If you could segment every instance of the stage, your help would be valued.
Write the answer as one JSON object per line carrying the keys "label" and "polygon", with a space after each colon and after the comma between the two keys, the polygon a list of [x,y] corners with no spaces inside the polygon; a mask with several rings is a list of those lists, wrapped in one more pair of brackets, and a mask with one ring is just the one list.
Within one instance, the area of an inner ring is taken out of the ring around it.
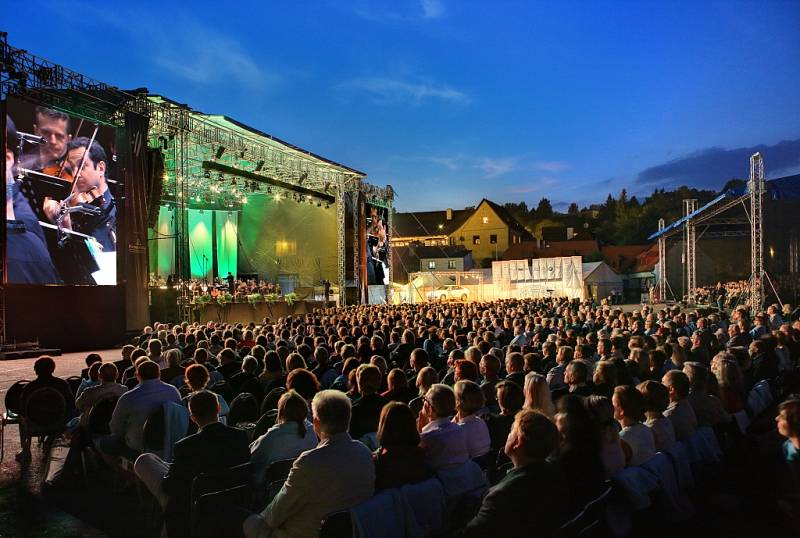
{"label": "stage", "polygon": [[278,318],[294,315],[304,315],[312,312],[316,309],[323,308],[325,303],[321,301],[295,301],[291,305],[285,301],[280,300],[272,303],[262,302],[252,304],[245,302],[228,303],[223,305],[212,303],[201,306],[192,305],[192,319],[201,323],[214,322],[237,323],[246,324],[252,322],[261,324],[266,317],[275,322]]}

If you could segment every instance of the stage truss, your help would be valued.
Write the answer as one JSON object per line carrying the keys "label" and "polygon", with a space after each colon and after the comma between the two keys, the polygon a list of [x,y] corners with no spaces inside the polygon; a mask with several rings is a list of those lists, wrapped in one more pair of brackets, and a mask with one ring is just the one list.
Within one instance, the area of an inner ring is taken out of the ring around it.
{"label": "stage truss", "polygon": [[[149,95],[146,90],[124,91],[9,45],[6,32],[0,34],[0,100],[17,95],[98,122],[124,128],[125,113],[132,112],[149,118],[149,146],[161,149],[167,170],[161,198],[175,204],[182,218],[176,220],[176,234],[181,239],[178,243],[178,276],[182,282],[180,299],[181,319],[188,319],[189,299],[187,283],[190,278],[188,250],[188,205],[190,197],[204,197],[203,185],[208,185],[211,173],[222,173],[228,177],[242,177],[246,185],[263,184],[265,189],[276,188],[337,206],[337,256],[340,296],[344,297],[346,268],[345,251],[345,198],[361,193],[367,202],[389,208],[390,216],[394,195],[392,188],[371,185],[363,181],[366,174],[323,158],[223,116],[208,116],[160,96]],[[0,281],[0,337],[5,343],[5,283]],[[222,204],[236,204],[238,191],[225,190]],[[5,267],[5,251],[0,248],[0,263]],[[358,245],[358,226],[363,223],[356,222],[356,236],[354,245]],[[353,267],[358,268],[358,246]],[[355,270],[355,285],[361,287]]]}
{"label": "stage truss", "polygon": [[[763,236],[763,195],[766,189],[766,184],[763,159],[760,153],[754,153],[750,159],[750,173],[745,194],[733,196],[721,195],[698,210],[696,199],[684,199],[684,217],[665,227],[663,218],[659,220],[659,231],[649,237],[658,239],[660,273],[658,287],[661,302],[666,300],[668,286],[666,264],[666,240],[670,237],[682,232],[683,246],[683,279],[687,286],[686,300],[692,306],[696,300],[696,243],[702,238],[744,237],[751,236],[751,274],[749,280],[749,291],[751,307],[755,313],[764,308],[765,295],[764,282],[768,277],[764,269]],[[743,208],[747,218],[727,217],[719,216],[740,204]],[[711,230],[716,226],[729,226],[732,225],[749,225],[749,233],[745,230]],[[698,226],[704,227],[699,236],[695,233]]]}

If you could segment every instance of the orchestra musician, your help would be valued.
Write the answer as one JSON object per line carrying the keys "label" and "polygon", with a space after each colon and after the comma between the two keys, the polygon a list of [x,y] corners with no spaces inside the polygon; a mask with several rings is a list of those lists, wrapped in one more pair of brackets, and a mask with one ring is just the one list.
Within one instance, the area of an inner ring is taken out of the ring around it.
{"label": "orchestra musician", "polygon": [[[106,252],[116,251],[116,203],[108,187],[107,176],[109,162],[103,147],[97,142],[85,137],[79,137],[70,141],[67,148],[65,172],[74,177],[80,171],[73,190],[75,196],[68,202],[70,205],[89,204],[101,210],[99,215],[76,214],[72,216],[71,229],[94,237]],[[86,154],[82,169],[79,167]]]}
{"label": "orchestra musician", "polygon": [[[6,237],[7,259],[7,278],[9,283],[44,284],[54,284],[60,281],[47,249],[41,227],[35,217],[22,219],[15,211],[20,195],[14,175],[16,163],[16,148],[14,144],[18,138],[17,130],[12,119],[6,115],[5,143],[6,203]],[[23,198],[18,207],[25,207],[30,213],[30,207]]]}
{"label": "orchestra musician", "polygon": [[377,207],[370,207],[370,216],[367,230],[368,234],[367,261],[368,284],[372,285],[379,284],[384,284],[385,274],[385,270],[383,264],[386,258],[387,231]]}

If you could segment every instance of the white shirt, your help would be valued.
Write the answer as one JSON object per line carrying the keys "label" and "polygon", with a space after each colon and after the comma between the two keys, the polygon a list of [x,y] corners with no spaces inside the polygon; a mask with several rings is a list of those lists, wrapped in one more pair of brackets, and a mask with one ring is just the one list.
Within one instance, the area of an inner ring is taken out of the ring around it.
{"label": "white shirt", "polygon": [[273,462],[288,459],[294,459],[307,450],[315,448],[318,444],[318,439],[310,422],[305,420],[305,437],[299,437],[298,426],[297,422],[288,422],[274,425],[264,434],[250,444],[251,460],[254,475],[258,484],[265,486],[264,482],[267,469]]}
{"label": "white shirt", "polygon": [[484,420],[473,414],[462,419],[457,423],[466,433],[467,450],[471,459],[481,456],[489,452],[491,448],[491,442],[487,424]]}
{"label": "white shirt", "polygon": [[467,431],[446,417],[434,420],[425,426],[420,433],[420,445],[424,450],[427,464],[434,470],[464,463],[470,459],[467,444]]}
{"label": "white shirt", "polygon": [[667,418],[663,417],[653,418],[645,420],[645,425],[650,428],[654,436],[656,451],[664,451],[670,449],[675,442],[675,431],[671,421]]}
{"label": "white shirt", "polygon": [[655,442],[652,431],[648,427],[641,423],[636,423],[630,426],[622,428],[620,432],[620,438],[630,446],[632,453],[628,466],[635,466],[640,465],[655,456],[656,451],[655,446]]}

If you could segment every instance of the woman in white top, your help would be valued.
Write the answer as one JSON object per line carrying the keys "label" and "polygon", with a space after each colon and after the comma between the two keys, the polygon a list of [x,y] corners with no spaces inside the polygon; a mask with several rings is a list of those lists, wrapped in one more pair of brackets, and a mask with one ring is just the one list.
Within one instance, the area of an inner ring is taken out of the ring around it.
{"label": "woman in white top", "polygon": [[668,389],[662,384],[656,381],[651,380],[640,383],[636,389],[643,395],[645,402],[645,410],[646,420],[644,424],[651,429],[654,437],[656,450],[660,452],[667,450],[672,447],[676,440],[674,427],[671,421],[667,418],[663,416],[663,412],[667,407],[669,403],[669,396]]}
{"label": "woman in white top", "polygon": [[490,451],[491,443],[488,428],[484,420],[474,414],[485,406],[485,397],[479,385],[471,380],[461,380],[454,385],[457,412],[452,421],[458,423],[466,432],[468,454],[471,459],[482,456]]}
{"label": "woman in white top", "polygon": [[302,452],[315,448],[318,444],[318,439],[311,424],[307,419],[308,405],[304,398],[291,388],[280,397],[278,404],[278,412],[276,424],[250,444],[252,470],[260,491],[266,488],[265,480],[267,470],[271,464],[277,461],[297,458]]}
{"label": "woman in white top", "polygon": [[646,462],[656,454],[655,441],[651,429],[640,422],[644,415],[645,405],[644,397],[635,387],[628,385],[616,387],[612,398],[614,410],[614,417],[622,427],[620,434],[622,441],[630,450],[630,455],[627,462],[627,466],[636,466]]}
{"label": "woman in white top", "polygon": [[617,425],[614,419],[614,409],[611,401],[607,396],[591,395],[585,399],[586,406],[596,423],[602,435],[601,457],[607,479],[626,467],[626,455],[623,449]]}

